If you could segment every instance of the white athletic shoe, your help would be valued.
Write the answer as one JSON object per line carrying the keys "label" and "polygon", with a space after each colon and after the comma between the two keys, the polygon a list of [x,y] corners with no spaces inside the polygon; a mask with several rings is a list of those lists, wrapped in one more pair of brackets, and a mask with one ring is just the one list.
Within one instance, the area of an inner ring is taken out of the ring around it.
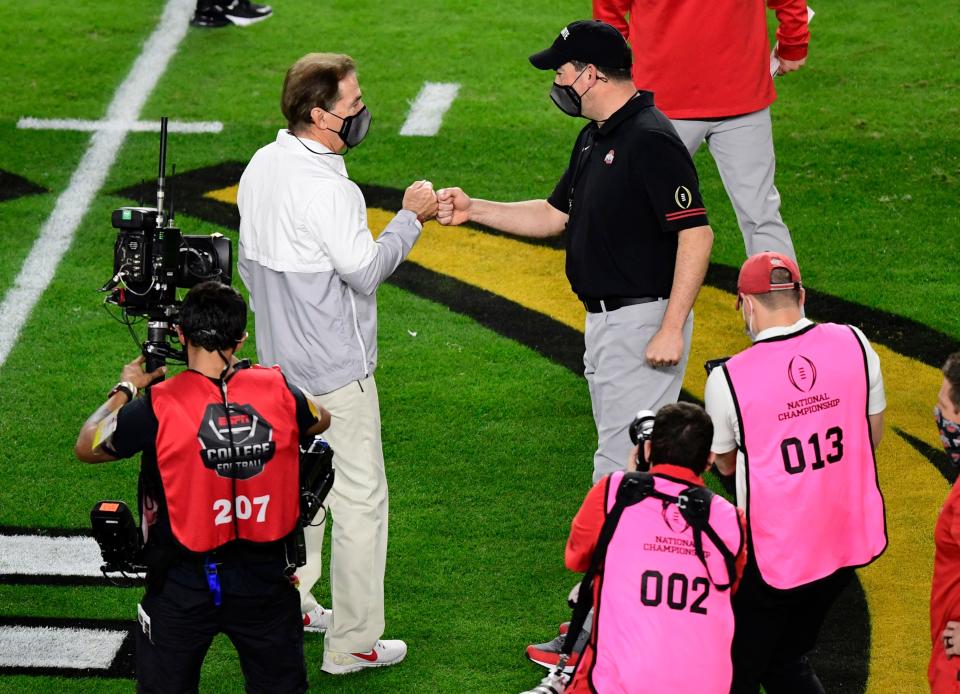
{"label": "white athletic shoe", "polygon": [[340,675],[358,671],[366,668],[390,666],[401,662],[407,654],[407,646],[403,640],[378,640],[372,650],[366,653],[348,653],[325,650],[321,670],[330,674]]}
{"label": "white athletic shoe", "polygon": [[304,632],[325,632],[329,627],[331,623],[334,612],[319,605],[311,611],[303,615]]}

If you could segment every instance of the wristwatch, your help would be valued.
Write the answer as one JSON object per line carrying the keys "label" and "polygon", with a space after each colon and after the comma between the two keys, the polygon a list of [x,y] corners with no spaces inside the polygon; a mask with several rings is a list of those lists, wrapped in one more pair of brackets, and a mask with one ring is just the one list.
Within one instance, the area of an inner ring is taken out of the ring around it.
{"label": "wristwatch", "polygon": [[137,387],[128,381],[124,381],[117,384],[108,394],[108,399],[119,392],[124,392],[128,398],[128,402],[133,400],[136,396],[138,391]]}

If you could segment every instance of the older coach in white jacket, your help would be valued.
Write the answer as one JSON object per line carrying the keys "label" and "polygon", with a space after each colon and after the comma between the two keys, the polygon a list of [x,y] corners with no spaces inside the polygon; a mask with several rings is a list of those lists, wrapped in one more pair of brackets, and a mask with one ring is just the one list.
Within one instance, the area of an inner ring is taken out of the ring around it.
{"label": "older coach in white jacket", "polygon": [[436,197],[429,182],[419,181],[408,187],[400,210],[375,242],[367,225],[366,205],[360,189],[349,178],[342,153],[361,142],[370,124],[353,61],[345,55],[310,53],[289,69],[283,86],[282,111],[290,126],[253,156],[239,183],[238,202],[241,218],[238,270],[250,293],[260,363],[281,365],[286,376],[331,413],[332,421],[326,436],[334,451],[335,483],[328,500],[333,522],[331,557],[332,616],[319,607],[310,592],[320,575],[323,526],[307,529],[308,564],[298,572],[305,624],[327,629],[322,671],[338,674],[400,662],[406,655],[406,644],[399,640],[381,640],[384,628],[383,584],[387,545],[388,496],[381,441],[379,405],[374,375],[377,358],[376,288],[398,267],[419,237],[422,223],[437,213]]}

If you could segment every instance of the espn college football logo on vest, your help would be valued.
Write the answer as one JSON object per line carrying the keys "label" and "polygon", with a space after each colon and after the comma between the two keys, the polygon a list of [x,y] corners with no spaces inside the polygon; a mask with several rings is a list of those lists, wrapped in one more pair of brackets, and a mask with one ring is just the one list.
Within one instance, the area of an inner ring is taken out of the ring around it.
{"label": "espn college football logo on vest", "polygon": [[[206,409],[198,436],[201,449],[200,455],[205,467],[214,471],[219,477],[245,480],[254,477],[262,472],[264,467],[273,457],[276,450],[276,444],[273,439],[273,427],[250,405],[236,405],[231,403],[228,417],[221,404],[210,404]],[[231,435],[233,444],[231,452]]]}

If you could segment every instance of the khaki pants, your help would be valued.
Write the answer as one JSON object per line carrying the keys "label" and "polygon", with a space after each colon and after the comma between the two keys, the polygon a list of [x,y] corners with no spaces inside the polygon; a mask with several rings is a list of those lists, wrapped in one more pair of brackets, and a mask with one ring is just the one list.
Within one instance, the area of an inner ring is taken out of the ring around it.
{"label": "khaki pants", "polygon": [[[318,396],[305,393],[309,399],[331,412],[331,426],[323,435],[334,451],[335,482],[326,502],[332,521],[330,564],[333,622],[326,634],[325,649],[343,652],[368,652],[384,631],[384,595],[383,591],[388,531],[388,494],[381,440],[379,404],[374,376],[355,381],[337,390]],[[324,525],[305,528],[307,564],[298,570],[302,610],[305,614],[318,604],[310,592],[321,574]]]}

